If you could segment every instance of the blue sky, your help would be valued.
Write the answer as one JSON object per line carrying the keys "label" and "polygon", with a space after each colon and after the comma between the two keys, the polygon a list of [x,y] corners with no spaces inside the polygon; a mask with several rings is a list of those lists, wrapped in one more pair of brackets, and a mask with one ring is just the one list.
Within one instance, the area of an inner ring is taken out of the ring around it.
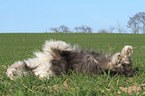
{"label": "blue sky", "polygon": [[[1,0],[0,3],[0,33],[7,33],[20,32],[18,33],[27,32],[35,33],[38,32],[49,32],[51,27],[59,27],[60,25],[64,25],[68,26],[72,31],[74,27],[79,26],[85,25],[93,28],[93,32],[96,32],[101,29],[109,29],[110,26],[113,26],[117,28],[118,24],[123,29],[128,31],[126,28],[127,23],[129,19],[129,17],[131,17],[137,13],[140,12],[145,12],[145,0]],[[116,30],[114,30],[114,32],[119,32]]]}

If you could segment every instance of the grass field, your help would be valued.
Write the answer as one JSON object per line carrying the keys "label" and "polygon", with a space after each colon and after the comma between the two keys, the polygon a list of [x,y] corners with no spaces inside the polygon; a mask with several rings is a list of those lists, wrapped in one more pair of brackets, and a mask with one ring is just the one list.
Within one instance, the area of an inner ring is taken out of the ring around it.
{"label": "grass field", "polygon": [[[125,34],[94,34],[96,33],[88,34],[55,34],[51,33],[27,34],[22,33],[20,34],[0,34],[0,95],[5,96],[7,95],[10,96],[54,96],[59,95],[68,96],[102,96],[100,95],[109,96],[115,96],[119,95],[122,96],[126,95],[126,96],[130,95],[134,96],[139,95],[145,95],[145,39],[145,35]],[[108,74],[98,75],[94,75],[90,76],[85,74],[73,74],[70,76],[65,74],[61,77],[52,76],[50,80],[41,80],[36,76],[27,77],[23,77],[13,81],[9,79],[6,75],[6,71],[9,65],[10,65],[16,61],[30,58],[34,56],[33,53],[36,49],[41,51],[42,45],[43,44],[45,40],[49,40],[50,39],[62,40],[64,41],[73,44],[78,44],[83,47],[86,48],[97,49],[101,49],[105,51],[106,52],[110,52],[114,51],[116,52],[120,52],[122,48],[126,45],[130,45],[133,46],[134,50],[133,59],[133,67],[137,74],[133,77],[127,77],[120,75],[111,76]]]}

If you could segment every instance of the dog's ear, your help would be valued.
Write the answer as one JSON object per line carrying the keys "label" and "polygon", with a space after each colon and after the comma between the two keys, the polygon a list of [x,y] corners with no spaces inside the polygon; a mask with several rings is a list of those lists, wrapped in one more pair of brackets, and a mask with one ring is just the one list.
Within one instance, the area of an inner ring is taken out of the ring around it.
{"label": "dog's ear", "polygon": [[31,65],[25,60],[23,60],[23,70],[28,71],[32,71],[36,69],[39,65],[37,66],[30,66],[32,67],[28,66]]}
{"label": "dog's ear", "polygon": [[22,69],[25,71],[30,71],[30,68],[25,60],[23,60],[23,65]]}
{"label": "dog's ear", "polygon": [[26,65],[27,65],[26,61],[24,60],[23,59],[23,64]]}

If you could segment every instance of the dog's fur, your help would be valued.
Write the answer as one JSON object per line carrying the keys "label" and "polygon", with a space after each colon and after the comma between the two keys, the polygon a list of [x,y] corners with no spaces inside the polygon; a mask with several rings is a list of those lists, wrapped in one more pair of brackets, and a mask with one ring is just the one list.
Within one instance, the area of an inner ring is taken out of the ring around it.
{"label": "dog's fur", "polygon": [[35,75],[39,75],[40,79],[41,78],[45,77],[49,79],[50,76],[55,75],[60,75],[64,72],[65,73],[70,74],[71,71],[76,72],[84,72],[92,74],[96,74],[101,73],[105,71],[109,71],[109,70],[114,73],[119,73],[127,75],[133,75],[134,73],[133,69],[132,68],[132,60],[131,55],[133,54],[133,50],[132,46],[127,45],[122,49],[121,53],[111,54],[107,56],[101,51],[96,51],[81,49],[75,46],[73,48],[68,44],[66,42],[60,41],[51,40],[49,41],[45,41],[44,45],[42,49],[44,51],[40,52],[36,52],[33,54],[37,57],[33,58],[29,58],[31,59],[16,62],[10,66],[7,70],[7,76],[11,78],[13,81],[13,79],[26,74],[30,75],[34,73]]}

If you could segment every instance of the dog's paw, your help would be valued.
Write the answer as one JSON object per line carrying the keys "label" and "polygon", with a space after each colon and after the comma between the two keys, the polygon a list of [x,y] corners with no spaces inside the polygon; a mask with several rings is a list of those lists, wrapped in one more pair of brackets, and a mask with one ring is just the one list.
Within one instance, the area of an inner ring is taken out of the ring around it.
{"label": "dog's paw", "polygon": [[129,45],[127,45],[122,49],[121,54],[122,58],[131,58],[131,57],[133,53],[133,47]]}
{"label": "dog's paw", "polygon": [[120,62],[122,58],[121,59],[121,55],[118,51],[118,53],[114,54],[111,59],[111,62],[113,66],[116,65],[118,65]]}
{"label": "dog's paw", "polygon": [[119,72],[119,70],[122,71],[123,71],[123,67],[121,63],[122,58],[120,53],[119,52],[115,54],[114,54],[111,59],[111,65],[110,69],[113,71],[114,71],[118,70]]}
{"label": "dog's paw", "polygon": [[122,49],[121,56],[122,58],[121,63],[126,66],[132,66],[132,58],[131,58],[133,53],[133,49],[132,46],[126,45],[128,46],[126,46]]}

